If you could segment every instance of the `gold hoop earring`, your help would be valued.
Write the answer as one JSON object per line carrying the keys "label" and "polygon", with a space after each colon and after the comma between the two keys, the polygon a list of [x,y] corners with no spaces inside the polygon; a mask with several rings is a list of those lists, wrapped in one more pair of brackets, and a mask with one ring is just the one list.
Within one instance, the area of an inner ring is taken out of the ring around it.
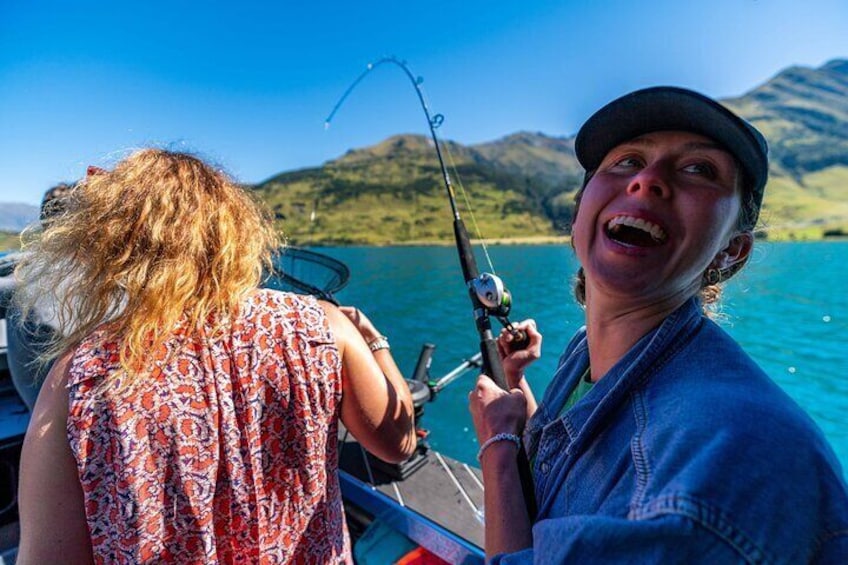
{"label": "gold hoop earring", "polygon": [[716,268],[710,267],[705,273],[703,278],[704,282],[708,285],[715,285],[722,281],[722,274],[720,270]]}

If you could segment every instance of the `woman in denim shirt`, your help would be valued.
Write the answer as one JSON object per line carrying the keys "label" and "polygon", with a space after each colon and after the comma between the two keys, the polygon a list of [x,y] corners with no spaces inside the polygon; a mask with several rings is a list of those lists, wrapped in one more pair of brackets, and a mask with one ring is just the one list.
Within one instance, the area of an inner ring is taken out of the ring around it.
{"label": "woman in denim shirt", "polygon": [[[815,423],[704,312],[719,297],[719,284],[734,275],[749,258],[768,169],[766,140],[755,128],[713,100],[683,88],[659,87],[633,92],[608,104],[586,122],[576,138],[575,151],[587,174],[578,195],[571,240],[581,266],[576,283],[576,299],[585,306],[586,323],[563,352],[557,371],[538,408],[522,373],[541,354],[541,337],[531,320],[521,324],[531,339],[525,350],[509,351],[509,335],[502,335],[499,344],[511,392],[503,392],[482,374],[469,399],[481,447],[480,458],[486,489],[486,552],[496,563],[630,562],[695,563],[848,563],[848,490],[838,461]],[[529,520],[514,455],[522,428],[533,475],[538,514]]]}

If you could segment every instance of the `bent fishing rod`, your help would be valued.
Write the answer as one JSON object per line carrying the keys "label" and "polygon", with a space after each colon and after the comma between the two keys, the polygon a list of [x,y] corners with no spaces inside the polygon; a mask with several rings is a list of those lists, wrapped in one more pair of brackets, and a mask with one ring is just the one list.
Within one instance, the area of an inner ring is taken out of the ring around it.
{"label": "bent fishing rod", "polygon": [[[343,94],[325,121],[325,128],[329,127],[330,122],[344,102],[359,83],[375,68],[384,64],[393,64],[404,72],[414,87],[427,121],[438,159],[443,180],[450,202],[456,246],[464,279],[469,292],[476,326],[480,339],[480,349],[482,357],[482,369],[502,390],[509,390],[489,318],[495,316],[513,335],[513,348],[518,349],[527,345],[527,335],[522,331],[514,328],[507,318],[512,304],[511,295],[504,285],[502,280],[493,273],[479,272],[468,232],[457,206],[455,193],[448,170],[445,164],[436,130],[445,121],[442,114],[431,115],[421,87],[424,79],[414,76],[405,62],[393,57],[385,57],[369,65]],[[536,517],[536,505],[531,472],[525,449],[522,441],[517,458],[517,464],[528,515],[531,521]]]}

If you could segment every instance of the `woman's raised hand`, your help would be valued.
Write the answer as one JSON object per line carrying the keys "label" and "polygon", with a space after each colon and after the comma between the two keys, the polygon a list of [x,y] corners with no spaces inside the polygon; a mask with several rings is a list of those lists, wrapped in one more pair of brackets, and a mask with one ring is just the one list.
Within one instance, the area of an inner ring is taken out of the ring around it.
{"label": "woman's raised hand", "polygon": [[339,306],[339,310],[351,321],[360,333],[367,344],[369,344],[382,336],[371,321],[362,311],[355,307],[351,306]]}
{"label": "woman's raised hand", "polygon": [[524,348],[514,349],[514,334],[504,327],[497,340],[497,346],[509,387],[513,388],[518,387],[520,382],[524,375],[524,371],[527,366],[539,359],[541,355],[542,335],[537,329],[535,321],[531,318],[512,325],[516,329],[521,330],[526,334],[527,344]]}

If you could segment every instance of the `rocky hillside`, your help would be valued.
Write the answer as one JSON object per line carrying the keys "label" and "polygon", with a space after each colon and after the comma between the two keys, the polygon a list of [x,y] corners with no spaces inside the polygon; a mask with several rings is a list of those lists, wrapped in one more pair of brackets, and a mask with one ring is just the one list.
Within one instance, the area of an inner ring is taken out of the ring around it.
{"label": "rocky hillside", "polygon": [[848,60],[834,60],[817,69],[797,67],[788,68],[769,81],[739,98],[725,100],[726,104],[752,121],[767,137],[770,143],[770,155],[775,172],[789,174],[801,181],[805,174],[836,166],[848,166]]}
{"label": "rocky hillside", "polygon": [[[452,218],[438,162],[430,138],[401,134],[374,146],[352,151],[322,167],[281,174],[256,187],[263,199],[271,206],[284,232],[294,242],[360,244],[445,241],[452,239]],[[513,172],[486,156],[483,150],[446,141],[441,147],[449,164],[463,214],[470,230],[475,221],[486,237],[509,237],[538,234],[555,234],[549,196],[561,190],[554,182]],[[473,202],[473,220],[462,198],[463,188]]]}
{"label": "rocky hillside", "polygon": [[820,233],[848,233],[848,60],[832,60],[820,68],[790,67],[742,97],[724,101],[732,108],[752,121],[766,136],[770,144],[771,169],[764,216],[768,228],[798,237]]}

